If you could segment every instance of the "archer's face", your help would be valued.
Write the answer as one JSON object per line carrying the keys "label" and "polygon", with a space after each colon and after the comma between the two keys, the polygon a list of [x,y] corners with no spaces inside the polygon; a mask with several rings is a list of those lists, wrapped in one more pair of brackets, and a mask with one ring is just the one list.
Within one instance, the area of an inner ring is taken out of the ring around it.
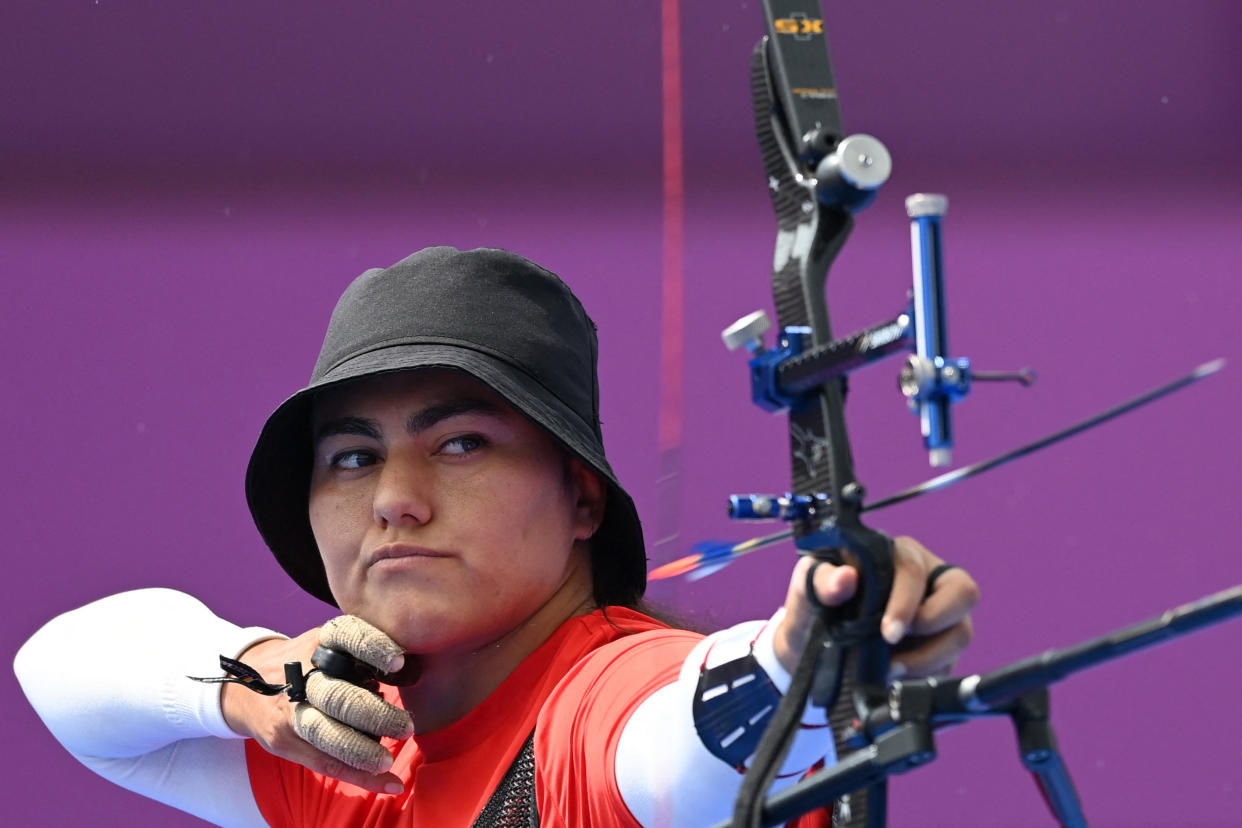
{"label": "archer's face", "polygon": [[591,599],[590,568],[584,543],[597,523],[598,479],[577,461],[568,459],[551,438],[484,385],[459,371],[426,369],[380,376],[326,397],[317,404],[309,515],[333,594],[342,610],[363,617],[393,637],[410,653],[473,652],[518,627],[557,593],[584,591],[583,601]]}

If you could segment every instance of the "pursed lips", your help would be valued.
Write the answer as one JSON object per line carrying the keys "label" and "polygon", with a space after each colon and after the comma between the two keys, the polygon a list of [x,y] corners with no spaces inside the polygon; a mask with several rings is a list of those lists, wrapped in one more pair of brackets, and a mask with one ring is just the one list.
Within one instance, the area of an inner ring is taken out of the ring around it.
{"label": "pursed lips", "polygon": [[394,544],[382,545],[372,552],[369,558],[368,566],[372,566],[382,561],[387,560],[418,558],[444,558],[451,557],[450,553],[425,547],[405,544]]}

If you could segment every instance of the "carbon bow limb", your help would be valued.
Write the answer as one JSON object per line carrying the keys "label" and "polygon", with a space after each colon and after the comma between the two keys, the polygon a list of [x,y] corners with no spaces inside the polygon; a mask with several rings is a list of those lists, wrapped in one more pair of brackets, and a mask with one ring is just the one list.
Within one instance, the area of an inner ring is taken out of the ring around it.
{"label": "carbon bow limb", "polygon": [[[852,212],[867,204],[888,174],[888,155],[881,144],[868,136],[844,137],[818,3],[813,0],[765,0],[768,34],[752,55],[752,91],[757,132],[778,227],[772,280],[778,321],[785,333],[783,349],[811,350],[834,342],[825,297],[826,272],[852,230]],[[884,692],[889,654],[880,634],[880,620],[893,578],[892,539],[861,524],[862,487],[856,478],[844,416],[844,385],[838,378],[788,400],[793,494],[820,498],[824,507],[794,525],[795,542],[802,553],[859,568],[859,593],[848,605],[821,613],[790,688],[758,748],[735,809],[734,825],[760,825],[763,796],[776,774],[809,695],[815,691],[840,741],[852,730],[866,696]],[[836,818],[843,827],[884,825],[885,783],[881,781],[844,797]],[[843,756],[852,749],[843,740],[838,747]]]}

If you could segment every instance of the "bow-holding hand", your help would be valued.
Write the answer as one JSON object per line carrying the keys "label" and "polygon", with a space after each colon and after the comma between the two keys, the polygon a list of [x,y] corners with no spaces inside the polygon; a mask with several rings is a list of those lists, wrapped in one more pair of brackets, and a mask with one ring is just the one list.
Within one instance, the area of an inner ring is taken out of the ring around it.
{"label": "bow-holding hand", "polygon": [[[894,539],[894,582],[881,625],[882,635],[891,646],[906,639],[908,645],[893,653],[889,677],[934,675],[951,669],[971,639],[973,632],[970,613],[979,600],[979,586],[966,571],[957,567],[944,568],[944,561],[913,538],[901,536]],[[818,611],[806,596],[807,572],[818,560],[804,555],[798,562],[792,575],[785,604],[785,613],[774,639],[776,654],[783,667],[792,674],[804,647],[813,616]],[[815,596],[823,606],[837,606],[849,600],[857,588],[858,574],[855,568],[820,562],[813,576]],[[928,589],[934,571],[938,573]]]}

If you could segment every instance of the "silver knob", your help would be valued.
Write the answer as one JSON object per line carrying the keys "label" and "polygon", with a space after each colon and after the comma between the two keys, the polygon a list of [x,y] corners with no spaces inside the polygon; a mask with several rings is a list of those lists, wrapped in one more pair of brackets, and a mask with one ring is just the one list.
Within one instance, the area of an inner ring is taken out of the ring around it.
{"label": "silver knob", "polygon": [[905,204],[907,213],[910,218],[916,218],[926,216],[943,216],[947,212],[948,204],[948,198],[943,194],[917,193],[907,197]]}
{"label": "silver knob", "polygon": [[762,349],[763,336],[771,327],[771,323],[765,311],[758,310],[741,318],[722,331],[721,337],[726,347],[731,351],[743,346],[751,347],[750,343],[756,343],[758,348]]}

